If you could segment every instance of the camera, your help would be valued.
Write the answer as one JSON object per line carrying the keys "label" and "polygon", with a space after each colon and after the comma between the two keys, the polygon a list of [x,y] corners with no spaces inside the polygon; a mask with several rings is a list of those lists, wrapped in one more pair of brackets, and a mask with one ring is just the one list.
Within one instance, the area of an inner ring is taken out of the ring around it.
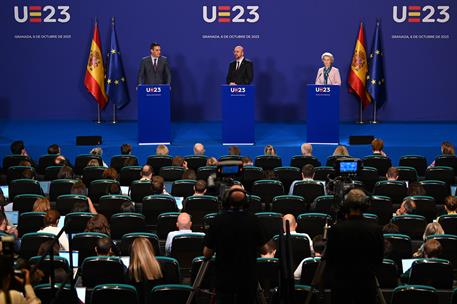
{"label": "camera", "polygon": [[340,158],[336,159],[334,166],[335,174],[335,176],[340,177],[338,176],[345,177],[354,177],[361,173],[362,167],[362,162],[360,159],[356,158],[342,157],[344,158]]}

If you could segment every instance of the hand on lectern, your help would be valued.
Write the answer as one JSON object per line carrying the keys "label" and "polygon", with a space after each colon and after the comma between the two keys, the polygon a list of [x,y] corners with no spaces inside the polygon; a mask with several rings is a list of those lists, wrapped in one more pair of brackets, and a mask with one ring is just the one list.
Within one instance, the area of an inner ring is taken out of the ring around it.
{"label": "hand on lectern", "polygon": [[238,85],[234,82],[230,82],[229,85]]}

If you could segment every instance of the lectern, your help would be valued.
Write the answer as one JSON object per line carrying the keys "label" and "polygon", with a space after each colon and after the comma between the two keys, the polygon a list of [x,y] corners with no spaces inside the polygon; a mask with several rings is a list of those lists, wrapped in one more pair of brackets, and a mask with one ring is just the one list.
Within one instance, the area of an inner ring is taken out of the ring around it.
{"label": "lectern", "polygon": [[138,113],[138,139],[139,145],[170,144],[171,142],[171,121],[170,98],[170,85],[141,85],[137,87]]}

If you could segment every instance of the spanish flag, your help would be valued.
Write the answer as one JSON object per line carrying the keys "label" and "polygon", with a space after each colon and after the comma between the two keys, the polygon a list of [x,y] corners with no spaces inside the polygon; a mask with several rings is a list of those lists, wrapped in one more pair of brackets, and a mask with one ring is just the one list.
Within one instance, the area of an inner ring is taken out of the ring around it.
{"label": "spanish flag", "polygon": [[84,84],[90,94],[94,97],[101,108],[104,108],[107,102],[107,97],[105,91],[104,79],[105,75],[103,61],[98,23],[95,21],[93,37],[86,69]]}
{"label": "spanish flag", "polygon": [[360,27],[355,47],[351,65],[351,68],[349,72],[348,79],[349,92],[357,95],[361,102],[363,107],[365,107],[371,102],[371,98],[367,91],[366,86],[366,82],[368,70],[368,65],[366,47],[364,30],[361,22]]}

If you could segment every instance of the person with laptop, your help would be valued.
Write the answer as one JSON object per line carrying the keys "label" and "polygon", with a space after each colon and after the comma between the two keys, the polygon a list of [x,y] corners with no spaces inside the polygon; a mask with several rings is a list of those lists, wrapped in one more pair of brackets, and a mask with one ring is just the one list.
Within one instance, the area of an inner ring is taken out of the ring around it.
{"label": "person with laptop", "polygon": [[10,223],[9,222],[7,216],[4,212],[0,212],[0,231],[15,236],[16,240],[18,236],[18,231],[16,227]]}
{"label": "person with laptop", "polygon": [[[38,233],[49,233],[51,234],[58,235],[61,229],[61,228],[58,227],[60,216],[60,215],[59,211],[55,210],[49,210],[48,212],[47,210],[44,220],[44,228],[38,231]],[[68,251],[69,249],[69,243],[68,238],[65,232],[63,232],[59,238],[59,243],[62,251]]]}

